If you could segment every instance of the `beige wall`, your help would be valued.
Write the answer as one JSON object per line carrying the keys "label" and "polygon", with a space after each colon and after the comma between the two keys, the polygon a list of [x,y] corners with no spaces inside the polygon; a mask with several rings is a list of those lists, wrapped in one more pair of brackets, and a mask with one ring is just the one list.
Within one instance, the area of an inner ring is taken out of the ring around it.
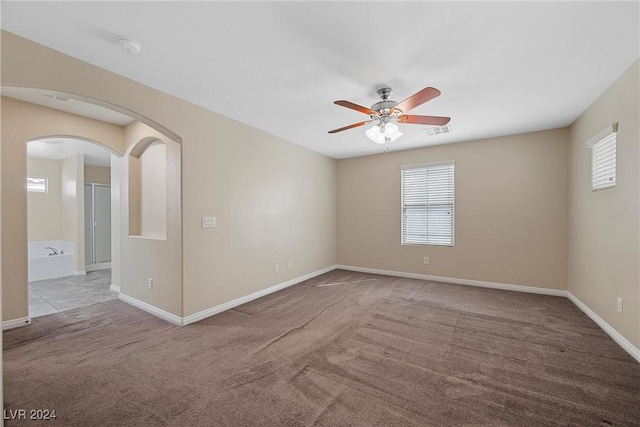
{"label": "beige wall", "polygon": [[[3,290],[4,285],[2,279],[3,275],[2,266],[3,262],[0,262],[0,302],[0,321],[4,320],[3,305],[5,296]],[[0,401],[4,402],[3,397],[3,352],[0,350]],[[0,260],[3,260],[2,241],[2,213],[4,205],[0,196]],[[0,161],[0,190],[2,187],[2,162]],[[1,161],[2,145],[3,147],[2,139],[3,141],[2,135],[0,135],[0,159]],[[4,419],[0,423],[0,427],[4,426]],[[0,102],[0,115],[2,112],[2,107]],[[2,121],[0,117],[0,126]],[[0,331],[0,336],[3,334]],[[4,403],[3,404],[4,409]]]}
{"label": "beige wall", "polygon": [[[185,316],[222,303],[336,264],[336,161],[218,115],[209,116],[203,113],[194,118],[199,134],[208,136],[199,144],[184,144],[183,151],[185,274]],[[201,229],[201,216],[213,216],[217,218],[217,228]],[[285,265],[290,259],[294,267],[289,271]],[[279,264],[280,272],[274,273],[274,264]]]}
{"label": "beige wall", "polygon": [[[121,207],[118,213],[120,224],[120,232],[117,240],[120,244],[120,271],[112,271],[113,276],[120,274],[117,278],[122,293],[178,316],[182,316],[182,247],[180,145],[168,139],[156,131],[139,122],[135,122],[125,127],[125,136],[127,144],[127,154],[121,159],[112,159],[113,175],[118,177],[120,198],[115,203]],[[139,223],[135,225],[140,227],[141,204],[133,204],[138,213],[131,213],[131,200],[141,200],[138,171],[132,173],[131,167],[139,166],[139,160],[130,154],[146,141],[158,139],[162,141],[160,145],[165,153],[165,160],[162,166],[164,174],[164,182],[155,184],[165,186],[165,199],[162,205],[158,204],[150,208],[163,211],[165,220],[163,236],[141,236],[131,230],[130,219],[134,217]],[[147,288],[148,278],[153,279],[153,291]],[[129,195],[132,189],[139,192],[135,195]],[[136,185],[129,185],[132,178],[136,181]],[[118,164],[117,172],[113,164]]]}
{"label": "beige wall", "polygon": [[[1,131],[2,149],[0,156],[2,179],[1,203],[2,207],[1,222],[2,247],[11,249],[2,253],[3,321],[28,316],[27,269],[27,193],[25,187],[26,173],[26,142],[33,139],[50,136],[79,136],[102,142],[110,147],[116,152],[124,153],[124,133],[121,127],[7,98],[1,97],[2,126]],[[6,33],[2,32],[2,54],[4,59],[7,54],[11,59],[22,56],[19,50],[10,54],[5,50]],[[2,61],[2,83],[5,84],[5,72],[11,68],[7,66],[8,61]]]}
{"label": "beige wall", "polygon": [[[570,129],[569,186],[569,243],[568,282],[569,290],[634,345],[640,348],[640,238],[639,219],[640,159],[639,64],[637,60],[594,104],[577,119]],[[591,191],[591,150],[586,146],[587,141],[614,122],[619,122],[617,137],[617,182],[614,188],[595,192]],[[616,310],[618,296],[624,300],[624,311],[621,315]]]}
{"label": "beige wall", "polygon": [[[562,129],[417,149],[343,160],[338,161],[338,264],[474,280],[566,290],[567,164],[567,129]],[[455,247],[401,246],[401,166],[455,160]],[[425,256],[429,257],[429,265],[422,264]]]}
{"label": "beige wall", "polygon": [[[181,165],[168,164],[168,170],[181,171],[182,192],[167,192],[167,218],[179,216],[183,248],[168,235],[158,264],[153,264],[154,252],[136,252],[135,262],[149,262],[155,276],[166,282],[157,288],[165,293],[139,291],[140,298],[174,314],[185,316],[336,264],[336,161],[217,114],[8,33],[2,32],[2,85],[43,88],[103,101],[146,117],[146,124],[158,123],[181,137]],[[218,228],[201,229],[202,216],[217,216]],[[13,170],[4,170],[6,149],[2,144],[3,180],[21,173],[19,165]],[[159,267],[167,258],[172,260],[171,279],[162,277]],[[141,276],[133,279],[136,284],[119,283],[123,290],[128,286],[146,286],[146,279]],[[121,278],[130,279],[124,270],[127,259],[123,253]],[[128,229],[128,217],[120,217],[123,229]],[[11,223],[5,216],[3,211],[3,232]],[[291,271],[284,268],[288,259],[294,263]],[[281,271],[274,274],[275,263],[280,263]],[[16,232],[16,236],[26,235],[26,230]],[[121,191],[128,186],[127,182],[120,184]],[[176,271],[182,279],[174,279]],[[4,301],[13,301],[10,294]],[[120,194],[123,200],[129,196]]]}
{"label": "beige wall", "polygon": [[112,154],[110,160],[111,182],[111,263],[112,267],[111,276],[111,284],[117,287],[121,286],[121,237],[122,233],[121,218],[124,213],[121,204],[122,193],[120,189],[122,180],[122,162],[120,158]]}
{"label": "beige wall", "polygon": [[47,178],[47,193],[27,192],[28,204],[28,241],[61,240],[65,240],[64,223],[62,204],[62,161],[58,160],[35,158],[27,158],[27,172],[28,176]]}
{"label": "beige wall", "polygon": [[78,195],[77,190],[82,188],[84,182],[110,184],[110,168],[84,164],[84,180],[78,179],[83,159],[74,157],[63,160],[58,160],[34,158],[27,158],[27,172],[29,176],[44,177],[48,178],[48,189],[47,193],[28,192],[28,235],[29,241],[55,240],[66,240],[76,242],[76,271],[84,271],[83,256],[84,236],[83,222],[78,223],[78,218],[84,215],[82,200],[84,193]]}
{"label": "beige wall", "polygon": [[110,185],[110,177],[111,173],[110,171],[110,167],[91,165],[85,163],[84,168],[84,179],[85,183],[93,183],[106,185]]}
{"label": "beige wall", "polygon": [[167,147],[165,143],[158,143],[150,146],[144,151],[140,157],[140,235],[160,239],[166,239],[167,221],[166,215],[167,209]]}
{"label": "beige wall", "polygon": [[80,155],[74,155],[64,159],[62,163],[62,197],[64,240],[75,242],[75,271],[80,272],[85,271],[84,246],[85,248],[84,231],[84,157],[81,153]]}

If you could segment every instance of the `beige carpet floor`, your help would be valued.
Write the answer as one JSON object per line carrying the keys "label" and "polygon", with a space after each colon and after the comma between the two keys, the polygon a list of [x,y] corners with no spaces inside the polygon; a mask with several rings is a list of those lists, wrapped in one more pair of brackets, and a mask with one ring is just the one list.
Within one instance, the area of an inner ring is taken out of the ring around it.
{"label": "beige carpet floor", "polygon": [[640,364],[626,353],[566,298],[520,293],[355,273],[337,270],[186,327],[179,328],[116,300],[34,319],[33,325],[4,332],[4,377],[5,419],[11,410],[55,410],[57,419],[47,421],[6,420],[6,426],[247,426],[625,426],[640,425]]}

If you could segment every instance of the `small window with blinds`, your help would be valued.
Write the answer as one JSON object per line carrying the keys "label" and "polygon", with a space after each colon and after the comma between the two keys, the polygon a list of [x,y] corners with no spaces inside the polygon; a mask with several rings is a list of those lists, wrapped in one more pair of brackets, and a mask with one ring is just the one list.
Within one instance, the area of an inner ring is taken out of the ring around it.
{"label": "small window with blinds", "polygon": [[592,189],[595,191],[615,187],[616,183],[616,146],[617,124],[614,124],[601,132],[589,141],[588,144],[592,149]]}
{"label": "small window with blinds", "polygon": [[27,191],[30,192],[47,193],[47,178],[39,177],[27,177]]}
{"label": "small window with blinds", "polygon": [[427,245],[454,246],[454,162],[447,162],[422,165],[402,167],[401,175],[402,189],[402,245]]}

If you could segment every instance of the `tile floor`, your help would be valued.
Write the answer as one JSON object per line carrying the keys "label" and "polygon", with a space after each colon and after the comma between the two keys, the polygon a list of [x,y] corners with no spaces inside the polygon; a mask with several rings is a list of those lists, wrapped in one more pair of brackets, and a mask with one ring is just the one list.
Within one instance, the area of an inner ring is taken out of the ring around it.
{"label": "tile floor", "polygon": [[73,276],[29,282],[29,312],[31,318],[42,316],[118,298],[118,293],[110,291],[111,277],[111,269],[92,271],[82,276]]}

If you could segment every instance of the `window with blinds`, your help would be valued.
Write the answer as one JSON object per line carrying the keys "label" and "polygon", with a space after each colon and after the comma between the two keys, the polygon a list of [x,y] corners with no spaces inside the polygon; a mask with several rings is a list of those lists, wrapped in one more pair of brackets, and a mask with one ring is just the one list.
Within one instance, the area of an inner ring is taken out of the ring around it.
{"label": "window with blinds", "polygon": [[47,193],[47,178],[35,177],[27,177],[27,191],[32,192]]}
{"label": "window with blinds", "polygon": [[597,190],[615,187],[616,183],[616,137],[617,125],[606,129],[589,142],[592,149],[592,189]]}
{"label": "window with blinds", "polygon": [[401,172],[402,192],[402,245],[431,245],[454,246],[454,162],[442,163],[403,167]]}

